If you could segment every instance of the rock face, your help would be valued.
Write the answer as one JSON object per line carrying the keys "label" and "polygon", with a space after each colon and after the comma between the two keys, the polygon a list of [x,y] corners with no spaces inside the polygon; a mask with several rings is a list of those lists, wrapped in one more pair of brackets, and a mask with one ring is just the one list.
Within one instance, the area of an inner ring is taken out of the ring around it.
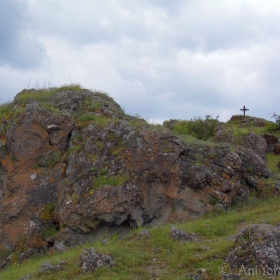
{"label": "rock face", "polygon": [[[280,259],[280,227],[267,224],[259,224],[245,227],[239,234],[236,239],[234,244],[234,248],[226,258],[225,260],[230,266],[233,271],[245,274],[251,271],[255,271],[257,270],[261,272],[265,275],[279,275]],[[272,272],[270,271],[275,271],[277,268],[277,274],[268,274]]]}
{"label": "rock face", "polygon": [[[253,134],[244,139],[246,143],[233,151],[227,145],[188,144],[163,127],[157,131],[143,120],[126,115],[112,99],[104,94],[81,89],[70,89],[60,88],[53,92],[23,91],[16,96],[9,112],[2,118],[0,160],[0,250],[24,250],[31,248],[41,250],[47,246],[55,246],[67,239],[67,246],[76,244],[74,235],[92,234],[102,226],[138,226],[146,224],[161,224],[167,222],[182,221],[202,215],[212,210],[216,203],[227,209],[233,200],[237,203],[245,200],[251,188],[258,188],[258,178],[263,178],[269,175],[265,160],[266,142],[262,137]],[[49,239],[50,231],[59,232],[55,238]]]}
{"label": "rock face", "polygon": [[267,151],[269,152],[273,152],[276,146],[279,145],[279,140],[277,136],[272,134],[264,134],[263,136],[267,143]]}

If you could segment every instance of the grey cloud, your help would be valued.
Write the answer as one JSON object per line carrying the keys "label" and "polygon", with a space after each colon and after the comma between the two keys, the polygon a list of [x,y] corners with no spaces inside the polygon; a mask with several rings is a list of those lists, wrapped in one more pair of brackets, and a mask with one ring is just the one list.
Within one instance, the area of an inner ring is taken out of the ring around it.
{"label": "grey cloud", "polygon": [[23,69],[26,68],[31,68],[41,65],[44,58],[44,49],[42,45],[38,42],[35,35],[28,29],[28,25],[26,17],[27,15],[27,7],[25,2],[12,0],[7,1],[1,0],[0,3],[0,36],[1,40],[0,49],[0,65],[8,65],[14,67]]}
{"label": "grey cloud", "polygon": [[[131,114],[136,113],[151,119],[188,118],[210,114],[214,117],[218,114],[228,116],[239,113],[239,108],[244,105],[249,106],[250,114],[270,117],[279,102],[278,92],[279,84],[278,73],[280,62],[278,58],[278,43],[280,34],[277,29],[280,23],[279,11],[273,12],[267,1],[257,0],[255,5],[251,0],[238,1],[226,0],[220,1],[192,0],[170,1],[161,0],[131,1],[87,1],[31,0],[28,7],[21,1],[9,1],[1,3],[1,8],[9,7],[10,17],[3,13],[3,20],[8,28],[2,29],[0,34],[5,40],[5,44],[0,46],[0,63],[10,63],[12,67],[21,65],[23,70],[30,61],[30,66],[42,61],[43,53],[38,37],[47,49],[48,53],[44,75],[53,75],[59,83],[69,82],[67,73],[71,72],[71,77],[85,87],[109,90],[113,98]],[[30,78],[34,80],[38,74],[34,71]]]}
{"label": "grey cloud", "polygon": [[[46,34],[59,37],[64,40],[66,40],[76,45],[80,45],[105,41],[109,43],[118,39],[120,31],[116,29],[115,23],[112,25],[112,18],[116,19],[109,6],[106,8],[104,4],[97,4],[96,2],[88,3],[82,3],[79,1],[74,1],[75,4],[69,2],[66,6],[59,2],[55,5],[49,5],[49,1],[41,1],[41,5],[30,6],[33,14],[33,21],[38,31],[42,31]],[[52,18],[50,21],[47,15],[52,14]]]}
{"label": "grey cloud", "polygon": [[[158,10],[148,1],[144,1],[140,3],[135,1],[130,2],[126,1],[111,1],[107,2],[95,1],[82,3],[76,0],[63,5],[62,2],[50,6],[49,1],[41,0],[39,5],[29,5],[32,12],[32,19],[36,29],[50,36],[56,36],[76,46],[89,44],[104,43],[112,44],[113,43],[117,44],[124,39],[129,39],[135,42],[144,42],[156,40],[160,36],[165,38],[166,34],[164,28],[168,21],[168,16]],[[52,15],[49,21],[50,14]]]}
{"label": "grey cloud", "polygon": [[265,40],[273,40],[279,37],[278,27],[280,22],[279,16],[264,10],[261,4],[257,10],[258,4],[251,1],[246,1],[238,2],[237,0],[234,6],[231,1],[211,1],[211,2],[196,0],[191,1],[186,1],[181,7],[176,17],[170,17],[170,21],[171,29],[175,31],[171,36],[173,42],[178,47],[194,50],[197,49],[208,52],[225,49],[231,49],[243,47],[247,47],[253,44],[262,42]]}

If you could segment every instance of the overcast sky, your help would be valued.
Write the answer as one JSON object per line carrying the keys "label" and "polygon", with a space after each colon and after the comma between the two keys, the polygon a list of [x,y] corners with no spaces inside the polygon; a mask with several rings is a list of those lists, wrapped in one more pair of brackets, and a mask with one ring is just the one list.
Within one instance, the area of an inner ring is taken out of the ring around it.
{"label": "overcast sky", "polygon": [[189,119],[195,116],[220,115],[220,120],[226,121],[233,115],[241,113],[239,109],[246,105],[250,110],[247,114],[270,120],[274,112],[280,114],[279,97],[280,76],[280,0],[274,0],[114,0],[0,0],[0,103],[11,101],[16,94],[24,88],[55,86],[72,83],[77,83],[86,88],[105,91],[118,102],[126,112],[133,115],[138,114],[152,121],[160,122],[169,119]]}

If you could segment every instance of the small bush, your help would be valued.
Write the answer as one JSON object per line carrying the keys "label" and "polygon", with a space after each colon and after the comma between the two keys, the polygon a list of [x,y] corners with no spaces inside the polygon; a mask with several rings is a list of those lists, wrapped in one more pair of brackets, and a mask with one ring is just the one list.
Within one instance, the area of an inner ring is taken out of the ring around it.
{"label": "small bush", "polygon": [[92,111],[98,113],[100,113],[101,112],[102,104],[101,104],[97,102],[91,105],[88,105],[87,109],[88,111]]}
{"label": "small bush", "polygon": [[41,212],[39,218],[42,220],[49,220],[53,219],[55,214],[56,204],[53,202],[50,203],[46,205],[45,206]]}
{"label": "small bush", "polygon": [[75,193],[70,196],[72,201],[74,205],[78,205],[79,204],[81,199],[79,194]]}
{"label": "small bush", "polygon": [[253,175],[254,173],[254,167],[252,166],[248,166],[247,169],[248,172]]}
{"label": "small bush", "polygon": [[96,145],[97,148],[101,151],[104,149],[105,145],[106,144],[102,141],[96,141],[95,145]]}
{"label": "small bush", "polygon": [[114,156],[116,157],[120,155],[125,149],[125,147],[121,145],[119,146],[114,148],[110,150],[110,153]]}
{"label": "small bush", "polygon": [[219,123],[218,119],[218,115],[214,120],[210,115],[207,115],[204,120],[200,117],[195,117],[189,121],[183,121],[179,122],[174,125],[174,130],[177,134],[182,135],[191,135],[201,140],[206,140],[214,136],[216,128]]}
{"label": "small bush", "polygon": [[26,249],[26,244],[27,236],[25,235],[21,235],[17,236],[17,238],[15,242],[14,247],[15,252],[24,252],[27,248]]}
{"label": "small bush", "polygon": [[59,229],[53,224],[52,224],[43,231],[42,234],[43,239],[46,240],[50,237],[56,235],[59,231]]}
{"label": "small bush", "polygon": [[3,249],[1,250],[0,251],[0,259],[6,259],[11,253],[11,251],[7,249]]}
{"label": "small bush", "polygon": [[267,132],[271,132],[280,130],[280,126],[276,123],[271,123],[266,126],[266,130]]}
{"label": "small bush", "polygon": [[8,119],[8,120],[12,119],[13,115],[12,108],[13,110],[13,105],[10,101],[10,103],[5,103],[1,105],[0,106],[0,120],[3,119]]}
{"label": "small bush", "polygon": [[82,151],[83,149],[84,148],[80,145],[76,145],[72,147],[70,151],[70,154],[74,152],[77,152],[78,153]]}
{"label": "small bush", "polygon": [[108,172],[108,168],[103,168],[105,169],[100,170],[100,175],[103,176],[107,174]]}
{"label": "small bush", "polygon": [[211,197],[209,200],[209,204],[213,206],[217,204],[219,202],[219,198],[217,197]]}
{"label": "small bush", "polygon": [[60,160],[62,163],[66,163],[71,152],[72,151],[68,150],[67,151],[63,153]]}
{"label": "small bush", "polygon": [[15,110],[14,115],[16,118],[22,114],[22,113],[26,112],[26,108],[22,107],[19,107]]}

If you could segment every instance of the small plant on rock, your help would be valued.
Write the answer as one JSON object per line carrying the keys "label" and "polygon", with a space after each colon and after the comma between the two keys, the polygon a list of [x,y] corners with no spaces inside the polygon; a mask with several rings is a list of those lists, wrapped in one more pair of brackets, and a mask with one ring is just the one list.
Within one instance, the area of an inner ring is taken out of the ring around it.
{"label": "small plant on rock", "polygon": [[40,216],[40,219],[44,220],[48,220],[53,219],[55,214],[56,204],[53,202],[50,203],[46,205],[45,206],[41,212],[39,218]]}
{"label": "small plant on rock", "polygon": [[59,230],[56,225],[52,224],[46,228],[42,233],[42,236],[44,240],[46,240],[50,237],[56,235],[59,231]]}

